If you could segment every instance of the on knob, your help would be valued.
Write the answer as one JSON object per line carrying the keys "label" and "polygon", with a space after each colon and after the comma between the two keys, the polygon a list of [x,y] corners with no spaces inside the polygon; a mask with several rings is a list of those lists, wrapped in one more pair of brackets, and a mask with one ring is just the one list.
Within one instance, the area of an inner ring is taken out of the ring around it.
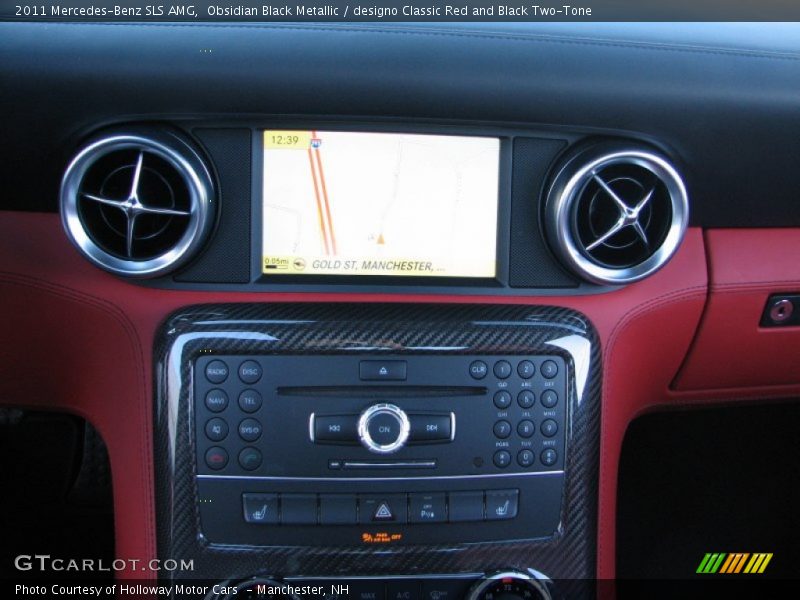
{"label": "on knob", "polygon": [[361,414],[358,424],[358,432],[361,443],[370,451],[381,454],[391,454],[404,446],[409,436],[410,425],[406,413],[396,405],[383,403],[370,406]]}

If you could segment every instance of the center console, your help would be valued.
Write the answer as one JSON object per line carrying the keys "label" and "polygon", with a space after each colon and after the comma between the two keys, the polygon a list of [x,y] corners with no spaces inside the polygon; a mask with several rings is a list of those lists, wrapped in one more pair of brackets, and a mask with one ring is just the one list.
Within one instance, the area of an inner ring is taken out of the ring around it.
{"label": "center console", "polygon": [[592,326],[579,313],[548,306],[333,304],[210,305],[189,308],[171,317],[161,329],[157,355],[158,391],[156,441],[160,556],[195,560],[192,573],[173,572],[167,577],[226,581],[244,589],[259,582],[334,582],[370,591],[358,600],[384,600],[400,588],[416,590],[409,598],[442,596],[434,582],[449,582],[452,597],[484,597],[489,581],[511,588],[531,586],[546,596],[561,597],[574,593],[577,580],[594,578],[599,410],[599,349]]}

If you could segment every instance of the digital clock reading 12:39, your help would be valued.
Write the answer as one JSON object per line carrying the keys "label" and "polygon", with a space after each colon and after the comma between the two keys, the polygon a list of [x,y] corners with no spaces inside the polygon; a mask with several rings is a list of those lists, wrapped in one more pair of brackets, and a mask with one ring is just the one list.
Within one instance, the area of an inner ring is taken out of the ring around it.
{"label": "digital clock reading 12:39", "polygon": [[311,132],[305,131],[265,131],[264,138],[264,147],[275,149],[309,149],[311,140]]}

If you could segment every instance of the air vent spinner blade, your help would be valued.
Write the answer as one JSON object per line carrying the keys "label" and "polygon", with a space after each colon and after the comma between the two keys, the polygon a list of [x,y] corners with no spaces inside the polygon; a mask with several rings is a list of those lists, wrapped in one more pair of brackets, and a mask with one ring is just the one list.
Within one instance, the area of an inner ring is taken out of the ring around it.
{"label": "air vent spinner blade", "polygon": [[103,137],[84,147],[69,166],[62,181],[61,196],[62,220],[70,239],[91,262],[111,272],[132,277],[151,277],[166,273],[177,268],[194,255],[206,239],[213,221],[213,188],[209,174],[202,160],[186,141],[170,133],[148,130]]}
{"label": "air vent spinner blade", "polygon": [[650,150],[613,144],[594,146],[575,153],[564,163],[551,184],[546,204],[548,235],[556,251],[572,270],[591,282],[605,284],[629,283],[644,278],[663,266],[675,252],[681,240],[688,222],[688,200],[684,185],[678,173],[667,160]]}

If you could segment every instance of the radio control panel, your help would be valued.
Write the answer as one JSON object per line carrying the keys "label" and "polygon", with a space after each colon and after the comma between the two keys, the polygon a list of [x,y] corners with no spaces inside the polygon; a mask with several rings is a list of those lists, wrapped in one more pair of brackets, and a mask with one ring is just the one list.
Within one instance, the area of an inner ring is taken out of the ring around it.
{"label": "radio control panel", "polygon": [[567,382],[564,360],[559,356],[404,356],[378,360],[349,356],[264,355],[199,357],[194,368],[194,409],[198,472],[203,475],[310,478],[389,477],[409,472],[427,477],[471,476],[558,471],[563,469]]}
{"label": "radio control panel", "polygon": [[194,363],[193,382],[194,435],[202,532],[210,542],[254,545],[310,543],[328,533],[343,544],[384,544],[551,537],[558,528],[563,490],[568,408],[568,364],[561,355],[335,355],[268,354],[199,356]]}

